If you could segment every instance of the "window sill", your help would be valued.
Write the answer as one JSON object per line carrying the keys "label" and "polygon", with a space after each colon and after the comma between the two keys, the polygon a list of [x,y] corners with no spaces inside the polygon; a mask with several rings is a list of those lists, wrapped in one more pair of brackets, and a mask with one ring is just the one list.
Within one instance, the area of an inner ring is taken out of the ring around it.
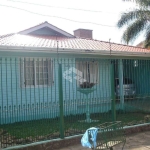
{"label": "window sill", "polygon": [[22,86],[20,87],[25,89],[28,88],[28,89],[31,88],[48,88],[54,85],[52,84],[50,85],[41,85],[29,86]]}

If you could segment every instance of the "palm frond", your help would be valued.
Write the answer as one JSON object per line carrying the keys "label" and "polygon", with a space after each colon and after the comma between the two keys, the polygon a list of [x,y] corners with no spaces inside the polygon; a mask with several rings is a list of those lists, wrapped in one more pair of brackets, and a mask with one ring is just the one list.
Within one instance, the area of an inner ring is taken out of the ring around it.
{"label": "palm frond", "polygon": [[135,3],[138,9],[133,10],[127,13],[122,14],[120,19],[119,19],[117,24],[118,28],[121,28],[127,24],[126,29],[123,34],[122,39],[125,43],[133,42],[139,35],[143,30],[146,31],[145,36],[145,47],[150,47],[150,0],[121,0],[124,1],[131,1]]}
{"label": "palm frond", "polygon": [[121,17],[117,23],[117,27],[120,28],[137,19],[141,18],[145,18],[149,19],[150,17],[150,11],[146,10],[136,9],[127,13],[122,14]]}
{"label": "palm frond", "polygon": [[141,31],[145,30],[148,22],[147,19],[142,18],[138,20],[133,23],[128,27],[127,28],[123,34],[122,39],[124,42],[128,44],[128,43],[133,41],[137,38]]}
{"label": "palm frond", "polygon": [[150,25],[148,26],[147,27],[145,34],[145,38],[144,47],[146,48],[150,47]]}
{"label": "palm frond", "polygon": [[139,7],[149,7],[150,5],[150,0],[124,0],[122,1],[126,1],[130,2],[128,1],[136,3]]}

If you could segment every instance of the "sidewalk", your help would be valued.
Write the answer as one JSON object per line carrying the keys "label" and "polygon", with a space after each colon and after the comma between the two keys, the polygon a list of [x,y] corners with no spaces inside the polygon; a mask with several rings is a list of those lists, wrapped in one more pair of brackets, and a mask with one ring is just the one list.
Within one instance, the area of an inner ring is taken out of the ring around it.
{"label": "sidewalk", "polygon": [[[124,150],[150,150],[150,131],[146,131],[148,132],[137,133],[129,136],[127,136],[127,140],[125,145]],[[89,150],[91,149],[82,147],[80,143],[77,145],[75,145],[60,149],[58,150]],[[121,144],[115,147],[114,146],[114,150],[121,150],[121,146],[122,146]]]}

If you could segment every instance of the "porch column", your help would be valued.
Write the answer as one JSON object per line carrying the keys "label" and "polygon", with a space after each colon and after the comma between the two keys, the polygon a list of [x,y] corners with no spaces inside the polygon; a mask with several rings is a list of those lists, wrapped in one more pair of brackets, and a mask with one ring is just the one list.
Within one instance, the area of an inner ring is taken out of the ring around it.
{"label": "porch column", "polygon": [[119,88],[120,98],[121,108],[123,106],[124,102],[124,95],[123,82],[123,64],[122,59],[119,59],[118,66],[119,82]]}

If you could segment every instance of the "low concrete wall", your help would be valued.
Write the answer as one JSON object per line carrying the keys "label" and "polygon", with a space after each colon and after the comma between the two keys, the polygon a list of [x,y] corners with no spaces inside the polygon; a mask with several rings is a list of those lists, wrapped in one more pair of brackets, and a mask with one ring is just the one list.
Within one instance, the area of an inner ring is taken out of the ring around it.
{"label": "low concrete wall", "polygon": [[[68,138],[61,140],[51,142],[43,144],[38,144],[40,145],[31,146],[18,149],[20,150],[55,150],[69,146],[73,145],[80,144],[81,138],[83,136],[75,136],[77,137]],[[141,132],[146,131],[150,131],[150,125],[145,125],[141,126],[135,126],[134,128],[134,126],[131,128],[125,128],[125,134],[128,135]]]}

